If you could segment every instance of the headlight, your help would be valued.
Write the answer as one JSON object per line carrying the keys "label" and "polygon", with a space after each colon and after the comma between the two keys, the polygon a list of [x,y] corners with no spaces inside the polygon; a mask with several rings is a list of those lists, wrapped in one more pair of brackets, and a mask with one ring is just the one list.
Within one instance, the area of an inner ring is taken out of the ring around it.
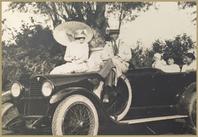
{"label": "headlight", "polygon": [[54,87],[53,86],[50,82],[46,81],[48,82],[44,82],[42,86],[42,94],[47,97],[48,96],[50,96],[52,92]]}
{"label": "headlight", "polygon": [[11,92],[12,96],[17,97],[19,96],[22,90],[22,87],[20,83],[16,82],[17,83],[13,83],[13,85],[11,87]]}

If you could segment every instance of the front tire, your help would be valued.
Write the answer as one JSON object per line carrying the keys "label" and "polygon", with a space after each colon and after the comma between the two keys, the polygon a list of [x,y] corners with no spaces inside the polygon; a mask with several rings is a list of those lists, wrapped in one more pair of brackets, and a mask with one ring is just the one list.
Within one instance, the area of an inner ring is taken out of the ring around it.
{"label": "front tire", "polygon": [[75,95],[72,95],[63,100],[58,106],[55,111],[52,122],[52,134],[55,135],[97,135],[99,126],[99,120],[97,111],[94,105],[90,100],[90,99],[82,95],[78,94],[73,94]]}

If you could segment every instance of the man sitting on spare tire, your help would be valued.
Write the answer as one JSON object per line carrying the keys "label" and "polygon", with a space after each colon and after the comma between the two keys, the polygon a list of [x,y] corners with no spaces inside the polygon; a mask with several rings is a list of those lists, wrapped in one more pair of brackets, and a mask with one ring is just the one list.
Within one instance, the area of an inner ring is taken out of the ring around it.
{"label": "man sitting on spare tire", "polygon": [[[109,80],[107,81],[107,85],[111,87],[114,86],[116,87],[118,79],[122,74],[127,72],[129,67],[129,60],[130,60],[132,56],[130,47],[123,42],[122,40],[118,39],[120,30],[116,29],[108,29],[107,31],[107,35],[108,39],[107,39],[105,47],[103,48],[103,52],[101,52],[101,56],[102,60],[106,60],[111,59],[114,66],[115,66],[114,70],[115,72],[115,76],[113,81]],[[100,98],[104,83],[105,82],[101,81],[97,89],[94,90],[95,94],[97,94]],[[108,94],[104,94],[103,99],[103,103],[108,103],[109,101],[109,99]],[[112,79],[112,77],[114,76],[109,76],[110,79]],[[111,73],[109,74],[111,75]]]}

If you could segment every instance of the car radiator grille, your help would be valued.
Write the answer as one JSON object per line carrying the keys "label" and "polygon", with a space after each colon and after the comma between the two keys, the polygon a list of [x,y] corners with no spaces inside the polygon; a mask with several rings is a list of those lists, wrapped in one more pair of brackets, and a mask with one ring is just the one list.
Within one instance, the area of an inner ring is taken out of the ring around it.
{"label": "car radiator grille", "polygon": [[48,107],[49,109],[48,101],[43,95],[41,91],[42,83],[42,81],[38,81],[35,79],[30,82],[30,89],[26,94],[24,100],[24,115],[28,116],[29,115],[46,115],[47,113]]}
{"label": "car radiator grille", "polygon": [[41,92],[42,84],[43,83],[35,80],[32,80],[30,86],[31,86],[30,89],[29,93],[30,91],[29,95],[32,96],[43,96]]}

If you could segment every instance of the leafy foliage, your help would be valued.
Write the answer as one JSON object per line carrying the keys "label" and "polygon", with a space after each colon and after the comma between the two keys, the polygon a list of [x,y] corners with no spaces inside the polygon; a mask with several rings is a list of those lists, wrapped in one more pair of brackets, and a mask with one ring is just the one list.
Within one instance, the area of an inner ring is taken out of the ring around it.
{"label": "leafy foliage", "polygon": [[165,41],[159,40],[159,39],[154,42],[151,49],[148,49],[144,50],[141,45],[141,42],[137,42],[137,46],[136,48],[132,50],[132,58],[130,62],[132,68],[132,66],[136,68],[147,67],[151,67],[153,62],[153,57],[155,53],[161,53],[163,56],[163,58],[166,62],[168,58],[172,58],[174,59],[176,64],[177,64],[181,67],[183,64],[184,66],[183,61],[184,55],[190,51],[188,50],[195,49],[195,44],[191,38],[189,35],[188,37],[185,33],[181,35],[177,35],[174,39],[164,40]]}
{"label": "leafy foliage", "polygon": [[181,35],[178,35],[174,38],[176,39],[171,40],[167,40],[165,41],[166,45],[163,49],[163,53],[164,53],[163,57],[166,61],[168,57],[169,59],[170,57],[174,59],[176,64],[179,64],[177,65],[181,66],[183,65],[183,61],[184,55],[185,54],[191,49],[193,49],[195,45],[194,44],[194,43],[190,37],[185,34]]}
{"label": "leafy foliage", "polygon": [[[14,43],[8,43],[2,42],[3,58],[3,89],[6,89],[9,85],[12,82],[23,74],[26,73],[30,75],[41,74],[46,74],[56,65],[64,63],[63,57],[65,49],[57,43],[55,41],[52,36],[51,30],[48,28],[44,28],[40,25],[36,25],[33,16],[31,19],[32,25],[27,24],[23,23],[20,30],[13,30],[15,32],[11,32],[13,36],[11,40],[16,42]],[[117,8],[120,4],[122,7],[122,11],[127,11],[122,15],[126,16],[130,16],[133,14],[127,14],[132,10],[136,9],[141,10],[147,3],[138,2],[126,3],[110,3],[98,2],[100,3],[92,2],[11,2],[9,5],[9,10],[16,11],[33,13],[38,14],[42,14],[49,17],[52,22],[53,26],[55,27],[62,22],[74,20],[84,22],[91,26],[94,30],[94,38],[90,43],[91,47],[104,46],[104,41],[106,28],[108,25],[107,18],[105,17],[106,7],[107,4],[115,5]],[[9,27],[3,29],[3,31],[11,30]],[[117,9],[113,9],[109,12],[115,12]],[[3,23],[6,27],[6,20],[3,20]]]}
{"label": "leafy foliage", "polygon": [[[196,2],[197,1],[179,1],[178,4],[179,8],[182,9],[192,8],[196,7]],[[196,16],[197,10],[196,12],[196,8],[195,9],[193,12],[192,10],[192,14],[194,14]],[[192,20],[193,22],[196,22],[196,18],[198,17],[194,17]],[[195,25],[196,23],[193,24]]]}
{"label": "leafy foliage", "polygon": [[152,47],[152,51],[153,49],[154,53],[163,53],[163,49],[165,48],[165,43],[162,41],[158,39],[153,43]]}
{"label": "leafy foliage", "polygon": [[[131,21],[135,19],[138,15],[134,13],[135,9],[137,11],[145,11],[149,9],[149,7],[153,4],[150,2],[124,2],[122,3],[108,3],[107,7],[108,5],[107,15],[113,13],[116,18],[117,16],[117,19],[119,23],[118,29],[119,27],[119,30],[123,21]],[[116,12],[117,14],[119,10],[119,15],[118,13],[116,17]]]}
{"label": "leafy foliage", "polygon": [[[35,75],[38,74],[48,74],[51,69],[60,64],[64,63],[63,59],[65,48],[57,43],[53,38],[50,28],[35,24],[30,25],[28,24],[23,24],[19,31],[14,30],[16,34],[13,38],[15,41],[15,43],[6,43],[2,40],[3,70],[3,89],[7,90],[12,82],[17,79],[23,74]],[[10,5],[10,10],[18,10],[22,12],[33,12],[37,14],[43,14],[49,16],[51,21],[53,22],[54,27],[64,21],[75,20],[85,22],[94,28],[94,38],[90,43],[92,47],[104,46],[104,35],[106,27],[108,26],[107,19],[105,16],[106,8],[105,8],[107,4],[111,7],[112,6],[108,12],[115,13],[113,12],[120,11],[118,16],[120,23],[124,20],[132,20],[137,16],[133,14],[133,10],[147,10],[150,4],[150,3],[135,2],[131,3],[108,3],[83,2],[77,3],[71,2],[67,3],[61,2],[53,3],[55,2],[12,2]],[[132,52],[132,58],[130,62],[137,68],[140,67],[151,67],[154,53],[159,52],[164,54],[164,60],[171,56],[175,59],[177,64],[182,64],[183,54],[187,52],[189,49],[194,48],[194,44],[191,38],[185,34],[174,37],[176,39],[166,40],[165,42],[158,40],[153,43],[152,49],[146,49],[141,48],[141,43],[137,41],[137,47]],[[10,28],[6,28],[5,31],[9,29]]]}
{"label": "leafy foliage", "polygon": [[151,4],[152,3],[136,2],[130,2],[118,3],[114,2],[112,3],[98,2],[94,2],[88,1],[90,2],[25,2],[27,3],[21,2],[12,2],[10,5],[10,10],[18,10],[21,12],[32,12],[38,14],[43,14],[49,16],[53,23],[54,27],[61,23],[63,21],[69,21],[73,20],[85,22],[86,23],[92,27],[97,28],[101,31],[102,34],[105,34],[105,30],[108,25],[107,18],[105,17],[106,7],[110,7],[108,11],[110,13],[114,12],[114,13],[119,11],[120,13],[120,22],[126,17],[130,18],[134,18],[132,12],[134,10],[138,10],[138,11],[142,10],[146,11]]}
{"label": "leafy foliage", "polygon": [[143,48],[142,48],[139,46],[137,47],[136,48],[132,50],[132,57],[130,63],[130,67],[134,69],[134,68],[136,69],[138,68],[151,67],[153,62],[153,58],[154,52],[152,50],[146,49],[144,52]]}
{"label": "leafy foliage", "polygon": [[[23,74],[35,75],[38,74],[45,74],[49,73],[50,70],[56,66],[54,65],[62,64],[64,60],[63,61],[64,52],[65,50],[63,46],[58,45],[54,39],[53,39],[51,31],[47,28],[43,28],[40,25],[28,26],[23,25],[21,29],[23,31],[19,33],[18,33],[16,37],[16,43],[12,45],[2,45],[3,57],[3,82],[6,83],[10,83],[17,79]],[[10,84],[2,84],[7,86]],[[5,88],[7,87],[2,87]]]}
{"label": "leafy foliage", "polygon": [[186,8],[190,8],[196,6],[196,1],[179,1],[178,4],[180,7],[181,8],[185,9]]}

